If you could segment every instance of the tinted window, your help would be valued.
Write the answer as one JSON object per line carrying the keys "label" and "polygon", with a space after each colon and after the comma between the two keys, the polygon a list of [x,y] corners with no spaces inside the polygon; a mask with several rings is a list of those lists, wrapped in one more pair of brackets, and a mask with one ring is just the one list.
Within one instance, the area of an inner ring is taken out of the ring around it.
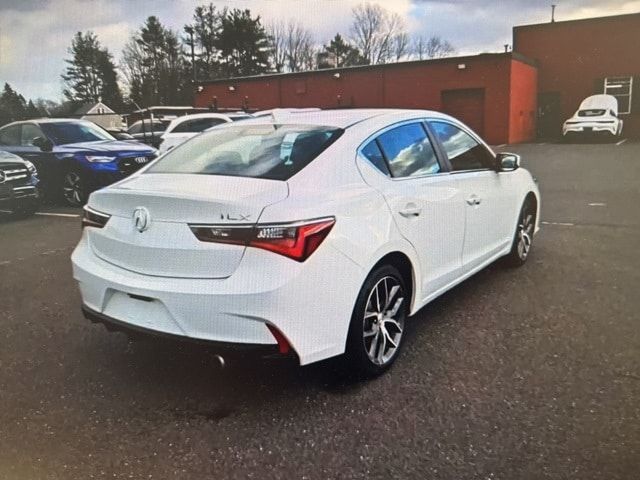
{"label": "tinted window", "polygon": [[493,168],[495,160],[493,156],[483,145],[479,143],[468,134],[454,125],[448,123],[433,121],[430,125],[443,146],[454,171],[458,171],[482,169]]}
{"label": "tinted window", "polygon": [[21,125],[17,125],[13,126],[7,127],[0,130],[0,144],[16,146],[20,145],[21,137]]}
{"label": "tinted window", "polygon": [[198,133],[203,131],[214,126],[225,122],[225,120],[218,118],[203,118],[199,119],[188,120],[183,122],[179,124],[173,129],[171,133]]}
{"label": "tinted window", "polygon": [[605,114],[606,110],[602,109],[588,109],[584,110],[580,110],[577,115],[580,117],[586,117],[601,116]]}
{"label": "tinted window", "polygon": [[343,130],[329,127],[292,125],[235,125],[206,132],[172,149],[162,157],[146,172],[151,173],[184,173],[238,176],[282,180],[286,180],[301,170],[319,155],[330,144],[341,135]]}
{"label": "tinted window", "polygon": [[33,146],[33,140],[39,137],[43,137],[42,131],[36,125],[32,124],[23,124],[22,128],[21,139],[21,146]]}
{"label": "tinted window", "polygon": [[136,122],[129,127],[128,132],[130,134],[148,133],[155,132],[162,132],[166,130],[168,124],[158,121],[152,122],[148,120],[144,120],[144,131],[142,121]]}
{"label": "tinted window", "polygon": [[48,122],[41,124],[43,130],[50,139],[57,145],[106,140],[114,140],[114,138],[106,131],[89,122]]}
{"label": "tinted window", "polygon": [[375,139],[366,145],[361,151],[362,155],[366,158],[379,170],[386,175],[389,175],[389,171],[383,155]]}
{"label": "tinted window", "polygon": [[421,123],[414,123],[395,128],[380,135],[377,140],[386,160],[392,175],[396,177],[403,177],[436,173],[440,168],[435,153],[424,128]]}

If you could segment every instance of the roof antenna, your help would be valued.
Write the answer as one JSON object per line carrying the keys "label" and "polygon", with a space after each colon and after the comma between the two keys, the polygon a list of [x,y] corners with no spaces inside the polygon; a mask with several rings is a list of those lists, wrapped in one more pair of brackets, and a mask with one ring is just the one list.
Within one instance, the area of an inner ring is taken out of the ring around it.
{"label": "roof antenna", "polygon": [[552,4],[551,7],[552,8],[551,23],[554,23],[555,21],[555,12],[556,4]]}

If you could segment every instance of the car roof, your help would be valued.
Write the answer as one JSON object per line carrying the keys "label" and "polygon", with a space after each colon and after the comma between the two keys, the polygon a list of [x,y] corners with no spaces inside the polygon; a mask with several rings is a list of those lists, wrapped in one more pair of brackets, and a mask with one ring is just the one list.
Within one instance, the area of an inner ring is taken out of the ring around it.
{"label": "car roof", "polygon": [[17,121],[10,123],[4,126],[17,125],[27,123],[39,123],[37,124],[45,123],[72,122],[85,123],[89,122],[87,120],[67,118],[52,118],[45,117],[41,118],[37,118]]}
{"label": "car roof", "polygon": [[614,96],[606,94],[598,94],[587,97],[583,100],[580,105],[579,110],[592,109],[604,109],[618,111],[618,101]]}
{"label": "car roof", "polygon": [[290,111],[283,109],[274,109],[271,115],[251,119],[243,120],[244,124],[250,123],[259,124],[270,123],[312,125],[326,126],[340,128],[344,129],[367,120],[386,116],[396,118],[405,114],[409,118],[424,116],[441,117],[446,116],[437,112],[425,110],[401,109],[366,109],[342,109],[311,111]]}

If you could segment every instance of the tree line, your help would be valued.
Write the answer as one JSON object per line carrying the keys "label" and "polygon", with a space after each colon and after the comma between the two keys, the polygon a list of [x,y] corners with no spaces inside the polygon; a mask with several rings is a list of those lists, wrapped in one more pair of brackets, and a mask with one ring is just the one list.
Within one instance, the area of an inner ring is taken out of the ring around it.
{"label": "tree line", "polygon": [[100,100],[117,112],[154,105],[192,105],[195,83],[213,79],[389,63],[412,59],[440,58],[452,55],[456,50],[449,42],[438,36],[410,35],[402,18],[378,5],[365,3],[353,8],[351,25],[347,35],[336,34],[328,43],[320,45],[310,30],[295,20],[273,22],[265,25],[259,15],[254,16],[249,9],[219,8],[211,4],[195,7],[191,23],[185,25],[181,31],[175,31],[162,24],[156,16],[150,16],[125,44],[118,64],[112,54],[91,31],[75,33],[68,51],[67,66],[61,76],[64,85],[63,94],[67,102],[60,106],[44,100],[27,101],[7,84],[0,96],[0,120],[28,118],[32,116],[68,114],[81,104]]}

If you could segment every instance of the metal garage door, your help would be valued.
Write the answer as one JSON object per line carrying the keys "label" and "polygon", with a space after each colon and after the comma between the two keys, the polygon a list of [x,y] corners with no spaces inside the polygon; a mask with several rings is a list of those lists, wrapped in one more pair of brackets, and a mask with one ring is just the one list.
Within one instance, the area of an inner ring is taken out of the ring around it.
{"label": "metal garage door", "polygon": [[477,133],[482,136],[484,133],[484,89],[462,89],[458,90],[446,90],[441,93],[442,111],[460,120],[469,126]]}

